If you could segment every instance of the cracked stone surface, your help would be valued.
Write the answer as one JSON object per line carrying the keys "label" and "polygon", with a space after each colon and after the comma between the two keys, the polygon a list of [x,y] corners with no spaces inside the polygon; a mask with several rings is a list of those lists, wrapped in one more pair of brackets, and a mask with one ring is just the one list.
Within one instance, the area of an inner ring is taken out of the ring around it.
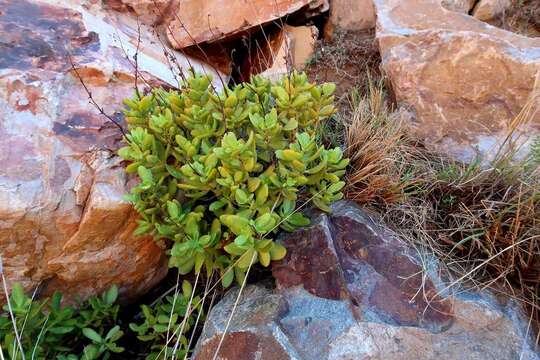
{"label": "cracked stone surface", "polygon": [[[123,14],[105,11],[96,1],[66,1],[0,0],[0,31],[3,35],[0,44],[0,248],[5,274],[10,284],[19,280],[28,291],[40,286],[43,295],[59,288],[69,297],[79,293],[83,298],[117,284],[123,297],[131,297],[145,291],[166,274],[166,260],[163,252],[149,237],[132,237],[136,216],[131,206],[122,199],[129,186],[129,180],[123,172],[123,165],[114,154],[122,134],[104,119],[88,101],[88,96],[71,69],[69,54],[96,101],[109,114],[121,121],[122,99],[133,94],[133,68],[123,53],[133,54],[136,46],[136,19]],[[151,41],[153,34],[143,28],[139,59],[139,68],[149,83],[175,85],[175,76],[169,69],[157,40]],[[177,54],[179,63],[187,65],[187,59]],[[203,67],[195,61],[190,60],[199,70]]]}
{"label": "cracked stone surface", "polygon": [[[394,359],[540,359],[532,349],[531,340],[527,333],[527,324],[516,305],[509,301],[502,305],[489,293],[461,293],[455,297],[445,291],[443,281],[436,276],[436,260],[424,271],[413,252],[368,214],[349,202],[334,203],[332,215],[314,214],[311,227],[284,236],[279,240],[289,249],[286,258],[272,267],[277,284],[276,290],[261,284],[247,286],[241,296],[217,357],[224,360],[287,359],[321,360]],[[194,358],[200,360],[213,358],[238,295],[238,288],[229,292],[210,312],[201,337],[196,347]]]}
{"label": "cracked stone surface", "polygon": [[[506,140],[510,131],[517,124],[514,120],[530,100],[540,68],[540,38],[530,38],[497,28],[464,13],[446,10],[439,0],[374,0],[377,16],[377,36],[382,60],[381,66],[389,80],[397,102],[415,114],[415,121],[411,122],[414,133],[427,140],[428,145],[466,161],[474,159],[478,153],[492,157]],[[540,132],[540,112],[535,111],[515,129],[513,140],[520,146],[521,156],[526,154],[530,143]],[[443,1],[447,8],[459,7],[460,0]],[[500,3],[496,1],[480,3]]]}
{"label": "cracked stone surface", "polygon": [[223,0],[183,0],[177,10],[175,15],[166,26],[168,40],[175,48],[179,49],[206,42],[210,43],[241,34],[285,16],[298,12],[308,16],[312,13],[318,14],[328,10],[329,6],[328,0],[253,0],[249,1],[241,0],[227,0],[225,7]]}

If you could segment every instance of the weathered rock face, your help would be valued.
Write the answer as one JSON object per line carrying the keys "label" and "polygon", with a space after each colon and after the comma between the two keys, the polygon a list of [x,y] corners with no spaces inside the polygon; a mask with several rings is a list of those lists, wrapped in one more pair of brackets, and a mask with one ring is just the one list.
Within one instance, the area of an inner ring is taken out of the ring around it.
{"label": "weathered rock face", "polygon": [[[362,318],[377,317],[395,325],[424,327],[439,331],[448,326],[452,318],[451,302],[435,296],[437,291],[431,280],[422,278],[422,269],[410,259],[404,247],[378,226],[365,214],[352,205],[342,202],[334,206],[334,212],[330,218],[322,214],[315,221],[315,225],[307,229],[300,230],[284,238],[282,243],[290,251],[285,260],[273,266],[273,274],[276,279],[278,288],[286,290],[298,286],[318,297],[336,300],[346,300],[357,307]],[[425,297],[415,295],[422,284]],[[426,299],[431,299],[430,306],[426,304]]]}
{"label": "weathered rock face", "polygon": [[510,0],[480,0],[475,6],[473,10],[473,16],[478,19],[484,21],[488,21],[496,18],[504,14],[506,10],[508,10],[512,4]]}
{"label": "weathered rock face", "polygon": [[278,0],[274,1],[262,0],[253,0],[247,2],[243,0],[229,0],[225,7],[222,0],[186,0],[181,3],[178,13],[166,27],[168,39],[173,46],[178,49],[205,42],[212,42],[220,40],[272,21],[286,15],[302,10],[303,13],[310,12],[316,13],[328,10],[328,0]]}
{"label": "weathered rock face", "polygon": [[[105,13],[99,5],[83,7],[74,1],[18,1],[0,0],[0,31],[3,35],[0,47],[0,247],[5,273],[10,284],[19,280],[27,290],[40,286],[46,293],[59,288],[69,297],[78,294],[85,296],[101,291],[112,284],[118,284],[122,295],[130,297],[146,290],[162,278],[167,270],[164,252],[148,237],[132,237],[132,231],[136,226],[134,210],[122,198],[127,191],[128,182],[119,159],[114,154],[121,138],[120,131],[95,110],[70,65],[70,56],[97,103],[116,120],[122,122],[122,99],[133,95],[134,72],[124,53],[134,55],[137,41],[136,20],[113,13]],[[143,29],[138,65],[141,72],[139,83],[142,89],[144,83],[176,84],[175,74],[170,71],[158,41],[150,42],[151,33]],[[187,67],[189,60],[177,54],[177,63]],[[190,61],[197,69],[203,68],[195,62]]]}
{"label": "weathered rock face", "polygon": [[455,11],[467,14],[471,11],[474,6],[476,2],[476,0],[442,0],[441,3],[446,9],[453,11]]}
{"label": "weathered rock face", "polygon": [[[417,122],[413,124],[417,134],[428,139],[431,144],[462,159],[471,159],[476,151],[491,153],[503,142],[512,126],[512,121],[526,104],[533,89],[536,75],[540,69],[540,39],[528,38],[493,27],[470,16],[444,9],[439,0],[375,0],[377,12],[377,33],[382,59],[382,67],[389,78],[397,100],[401,104],[411,108],[416,112]],[[524,134],[526,139],[540,131],[540,112],[533,113],[529,123],[521,126],[519,130]]]}
{"label": "weathered rock face", "polygon": [[[527,322],[522,320],[516,306],[509,302],[503,306],[487,293],[450,295],[444,292],[443,283],[436,275],[436,261],[426,263],[433,269],[424,272],[412,252],[365,213],[350,203],[341,202],[334,205],[332,216],[318,215],[309,228],[285,236],[280,240],[288,249],[288,256],[272,268],[277,282],[277,290],[272,290],[261,285],[247,287],[241,297],[219,352],[219,359],[463,359],[539,359],[538,355],[533,352],[526,334]],[[199,360],[212,358],[217,348],[238,295],[238,290],[232,290],[211,311],[196,349],[195,358]]]}
{"label": "weathered rock face", "polygon": [[366,30],[374,28],[376,21],[375,9],[372,0],[332,0],[330,8],[330,15],[325,28],[325,34],[328,34],[332,32],[337,28],[351,31]]}

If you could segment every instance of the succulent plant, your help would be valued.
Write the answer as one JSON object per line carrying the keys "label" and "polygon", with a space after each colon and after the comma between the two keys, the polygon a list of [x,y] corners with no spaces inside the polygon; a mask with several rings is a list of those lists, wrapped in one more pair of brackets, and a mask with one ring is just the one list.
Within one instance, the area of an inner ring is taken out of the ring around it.
{"label": "succulent plant", "polygon": [[132,323],[129,325],[131,330],[137,334],[137,338],[142,341],[150,344],[150,351],[145,360],[152,360],[162,359],[170,357],[175,358],[187,358],[189,351],[189,341],[186,335],[197,323],[197,320],[204,317],[202,306],[201,298],[197,296],[192,297],[193,288],[189,282],[184,280],[182,284],[182,292],[178,291],[174,295],[163,298],[152,307],[145,305],[141,305],[141,309],[144,320],[142,324]]}
{"label": "succulent plant", "polygon": [[333,94],[336,85],[329,83],[318,85],[309,82],[305,74],[295,72],[274,84],[260,76],[219,93],[215,91],[208,76],[193,74],[179,90],[155,89],[144,97],[127,99],[125,114],[130,129],[126,137],[127,145],[119,150],[119,155],[130,163],[125,170],[138,175],[140,182],[127,197],[141,216],[135,234],[151,233],[156,239],[170,240],[169,265],[184,274],[194,271],[219,272],[224,286],[229,286],[233,280],[243,281],[247,269],[256,262],[264,266],[285,256],[286,250],[273,239],[279,228],[290,231],[310,223],[297,209],[297,204],[310,201],[318,208],[327,211],[331,202],[342,198],[343,176],[349,160],[343,158],[341,148],[327,149],[316,141],[317,126],[335,113]]}

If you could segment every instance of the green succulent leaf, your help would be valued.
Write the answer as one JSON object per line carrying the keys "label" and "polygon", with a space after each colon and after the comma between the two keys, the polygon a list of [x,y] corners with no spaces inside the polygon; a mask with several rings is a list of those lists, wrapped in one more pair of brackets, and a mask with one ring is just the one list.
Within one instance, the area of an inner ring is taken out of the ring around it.
{"label": "green succulent leaf", "polygon": [[264,234],[274,229],[276,222],[275,218],[273,217],[271,213],[265,213],[257,218],[255,221],[254,226],[256,231],[261,234]]}
{"label": "green succulent leaf", "polygon": [[91,340],[95,343],[101,343],[103,339],[102,338],[96,331],[90,328],[83,328],[82,331],[83,335],[85,336]]}
{"label": "green succulent leaf", "polygon": [[110,306],[111,305],[113,305],[116,301],[118,297],[118,288],[116,285],[113,285],[105,292],[104,297],[105,303]]}
{"label": "green succulent leaf", "polygon": [[273,247],[270,249],[270,253],[271,259],[275,261],[280,260],[284,258],[286,254],[286,248],[280,244],[276,243],[275,243]]}
{"label": "green succulent leaf", "polygon": [[222,280],[221,281],[222,285],[224,288],[228,288],[232,283],[234,279],[234,270],[233,268],[230,268],[226,269],[222,276]]}
{"label": "green succulent leaf", "polygon": [[223,215],[219,218],[221,223],[228,227],[234,234],[239,235],[243,234],[250,233],[250,224],[248,219],[241,217],[237,215]]}
{"label": "green succulent leaf", "polygon": [[[299,200],[309,200],[313,206],[329,212],[331,202],[341,198],[344,185],[342,180],[348,161],[339,147],[328,149],[318,140],[324,120],[335,113],[334,99],[335,85],[310,83],[306,74],[295,72],[274,82],[260,76],[254,76],[248,81],[217,93],[210,77],[192,72],[177,90],[152,89],[148,94],[127,99],[124,113],[128,126],[125,145],[117,152],[127,162],[126,171],[139,179],[126,197],[140,216],[134,235],[151,234],[160,244],[168,246],[169,266],[176,267],[181,274],[220,272],[223,286],[230,286],[233,280],[240,282],[245,279],[247,268],[258,263],[264,267],[285,256],[286,249],[272,240],[279,229],[290,231],[309,224],[309,219],[297,211]],[[153,325],[149,319],[138,335],[146,338]]]}

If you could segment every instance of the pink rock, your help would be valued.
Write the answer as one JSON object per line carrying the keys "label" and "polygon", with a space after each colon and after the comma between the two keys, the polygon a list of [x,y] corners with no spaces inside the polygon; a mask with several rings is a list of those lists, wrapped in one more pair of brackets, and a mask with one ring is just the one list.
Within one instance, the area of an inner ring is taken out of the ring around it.
{"label": "pink rock", "polygon": [[[133,297],[147,290],[162,278],[167,270],[165,254],[150,237],[133,237],[136,215],[130,204],[122,199],[128,188],[122,162],[114,155],[122,136],[119,130],[96,111],[70,65],[70,56],[96,101],[110,115],[122,122],[122,100],[134,94],[134,72],[124,53],[134,55],[137,41],[136,20],[128,16],[105,13],[100,6],[81,7],[76,1],[68,1],[0,0],[0,31],[3,35],[0,45],[0,170],[0,251],[8,283],[21,282],[28,291],[39,286],[45,294],[59,288],[69,297],[79,294],[85,297],[117,284],[123,297]],[[171,72],[158,42],[148,30],[143,27],[138,66],[144,78],[138,80],[141,91],[146,83],[175,85],[177,76]],[[192,64],[201,71],[210,71],[194,61],[172,52],[181,66]]]}
{"label": "pink rock", "polygon": [[441,3],[445,8],[452,11],[456,11],[461,13],[468,14],[470,10],[471,11],[474,6],[476,2],[476,0],[442,0]]}
{"label": "pink rock", "polygon": [[181,0],[102,0],[103,8],[114,10],[124,13],[131,13],[137,17],[146,24],[151,25],[160,25],[173,19],[178,11],[180,6]]}

